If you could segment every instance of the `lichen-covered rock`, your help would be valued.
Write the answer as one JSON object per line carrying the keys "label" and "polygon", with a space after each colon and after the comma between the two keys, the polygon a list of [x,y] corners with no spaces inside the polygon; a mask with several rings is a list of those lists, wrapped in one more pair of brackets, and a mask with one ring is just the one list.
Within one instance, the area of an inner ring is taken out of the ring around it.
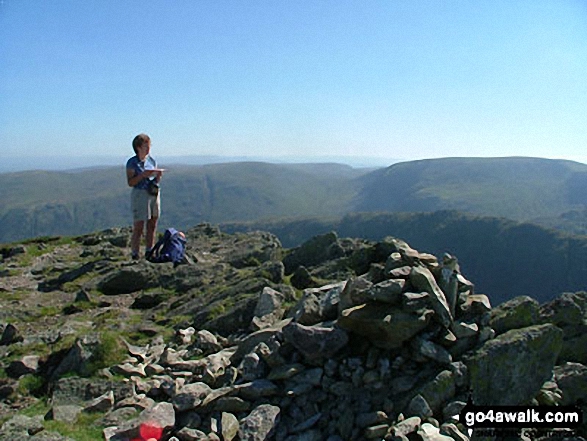
{"label": "lichen-covered rock", "polygon": [[587,395],[587,366],[577,363],[572,363],[568,362],[560,366],[556,366],[554,369],[554,378],[558,386],[562,392],[562,405],[570,405],[574,404],[579,400],[584,400]]}
{"label": "lichen-covered rock", "polygon": [[445,295],[438,285],[432,273],[427,268],[419,267],[413,267],[410,274],[410,281],[415,288],[419,290],[430,294],[430,305],[435,312],[438,320],[444,327],[448,328],[452,322],[453,318]]}
{"label": "lichen-covered rock", "polygon": [[130,293],[147,289],[151,287],[157,286],[157,280],[153,269],[148,264],[138,264],[140,265],[124,267],[112,273],[105,276],[98,284],[98,289],[103,293],[107,295],[114,295]]}
{"label": "lichen-covered rock", "polygon": [[279,407],[267,404],[262,404],[255,408],[242,422],[239,429],[239,438],[243,441],[264,441],[268,439],[270,434],[275,428],[279,420],[280,409]]}
{"label": "lichen-covered rock", "polygon": [[370,303],[345,309],[337,321],[340,326],[350,332],[367,337],[375,346],[385,349],[399,348],[408,340],[414,337],[428,325],[433,314],[431,310],[426,310],[414,312],[407,312],[385,303]]}
{"label": "lichen-covered rock", "polygon": [[490,326],[495,330],[497,334],[501,334],[509,330],[527,327],[537,323],[538,322],[540,305],[535,299],[527,296],[520,296],[507,301],[492,309],[491,313]]}
{"label": "lichen-covered rock", "polygon": [[536,394],[544,382],[551,378],[554,365],[562,346],[562,331],[553,325],[547,324],[518,329],[509,331],[487,342],[466,362],[469,372],[473,403],[477,405],[518,405],[528,403]]}
{"label": "lichen-covered rock", "polygon": [[309,360],[317,360],[330,358],[346,345],[348,341],[348,335],[343,329],[333,326],[328,327],[322,326],[306,326],[293,322],[283,328],[283,335],[286,341],[291,344]]}

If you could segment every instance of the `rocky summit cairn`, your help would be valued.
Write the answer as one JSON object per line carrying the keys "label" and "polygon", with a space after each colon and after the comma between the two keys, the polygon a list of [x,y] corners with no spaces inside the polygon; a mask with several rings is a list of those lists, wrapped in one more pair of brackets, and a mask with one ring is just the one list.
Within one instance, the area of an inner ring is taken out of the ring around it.
{"label": "rocky summit cairn", "polygon": [[[47,430],[42,421],[52,419],[74,425],[84,416],[95,415],[92,424],[101,429],[102,439],[109,441],[138,439],[177,440],[274,440],[278,441],[403,440],[469,440],[469,433],[456,417],[468,402],[480,405],[584,405],[587,394],[587,332],[587,293],[567,293],[541,306],[529,297],[517,298],[493,308],[488,297],[475,291],[474,284],[461,273],[456,257],[448,254],[441,258],[415,250],[402,240],[390,237],[378,243],[337,237],[335,233],[317,237],[296,249],[284,251],[275,236],[265,233],[226,235],[208,224],[188,231],[188,254],[195,263],[174,268],[167,264],[130,263],[124,257],[128,230],[113,230],[80,238],[34,259],[28,270],[18,274],[17,259],[27,254],[26,248],[3,261],[8,272],[1,289],[8,296],[27,289],[33,294],[66,298],[69,290],[72,304],[62,305],[57,316],[67,319],[42,318],[47,324],[43,330],[2,319],[0,346],[6,378],[0,379],[0,401],[4,416],[0,439],[72,439]],[[24,378],[35,378],[39,383],[33,392],[48,399],[49,411],[39,416],[25,416],[14,411],[35,401],[21,391]],[[118,360],[112,365],[103,364],[107,340],[97,329],[114,312]],[[39,341],[60,348],[39,355],[32,350]],[[133,342],[128,339],[139,331],[143,338]],[[51,322],[59,323],[60,330],[51,329]]]}

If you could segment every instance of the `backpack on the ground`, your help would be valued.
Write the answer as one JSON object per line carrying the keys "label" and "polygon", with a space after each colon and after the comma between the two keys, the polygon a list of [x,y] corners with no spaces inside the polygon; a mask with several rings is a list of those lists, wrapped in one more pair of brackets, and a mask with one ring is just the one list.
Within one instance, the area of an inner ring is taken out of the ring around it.
{"label": "backpack on the ground", "polygon": [[183,262],[185,258],[186,241],[185,234],[173,228],[168,228],[165,231],[163,236],[155,245],[147,257],[148,261],[155,263],[172,262],[176,266]]}

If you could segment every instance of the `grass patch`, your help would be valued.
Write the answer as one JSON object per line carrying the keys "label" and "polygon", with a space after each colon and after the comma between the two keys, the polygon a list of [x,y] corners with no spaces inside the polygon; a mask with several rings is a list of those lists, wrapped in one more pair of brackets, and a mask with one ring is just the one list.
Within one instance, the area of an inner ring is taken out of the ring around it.
{"label": "grass patch", "polygon": [[126,357],[127,351],[118,334],[114,332],[107,331],[100,334],[100,342],[96,349],[94,350],[92,358],[88,366],[88,375],[91,376],[95,375],[100,370],[121,363]]}
{"label": "grass patch", "polygon": [[34,395],[39,392],[42,388],[44,383],[42,377],[32,374],[28,374],[21,377],[18,382],[17,392],[23,395]]}
{"label": "grass patch", "polygon": [[38,316],[42,317],[55,316],[60,314],[61,313],[61,309],[55,306],[44,306],[40,308],[38,312]]}
{"label": "grass patch", "polygon": [[35,403],[19,412],[22,415],[29,417],[40,415],[45,415],[50,409],[49,404],[43,399],[38,399]]}
{"label": "grass patch", "polygon": [[95,425],[95,421],[101,416],[98,414],[85,414],[81,413],[74,424],[58,421],[45,421],[43,424],[47,431],[56,432],[63,436],[71,438],[77,441],[93,441],[103,439],[103,429]]}

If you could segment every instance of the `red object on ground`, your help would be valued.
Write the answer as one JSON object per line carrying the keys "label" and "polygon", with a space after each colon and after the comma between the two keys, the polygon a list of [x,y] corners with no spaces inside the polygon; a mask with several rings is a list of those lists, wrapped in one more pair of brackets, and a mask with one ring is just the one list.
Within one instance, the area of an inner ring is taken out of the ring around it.
{"label": "red object on ground", "polygon": [[154,423],[148,423],[150,422],[141,424],[139,431],[142,440],[147,441],[153,440],[151,439],[158,440],[161,438],[163,432],[163,428],[159,427]]}

